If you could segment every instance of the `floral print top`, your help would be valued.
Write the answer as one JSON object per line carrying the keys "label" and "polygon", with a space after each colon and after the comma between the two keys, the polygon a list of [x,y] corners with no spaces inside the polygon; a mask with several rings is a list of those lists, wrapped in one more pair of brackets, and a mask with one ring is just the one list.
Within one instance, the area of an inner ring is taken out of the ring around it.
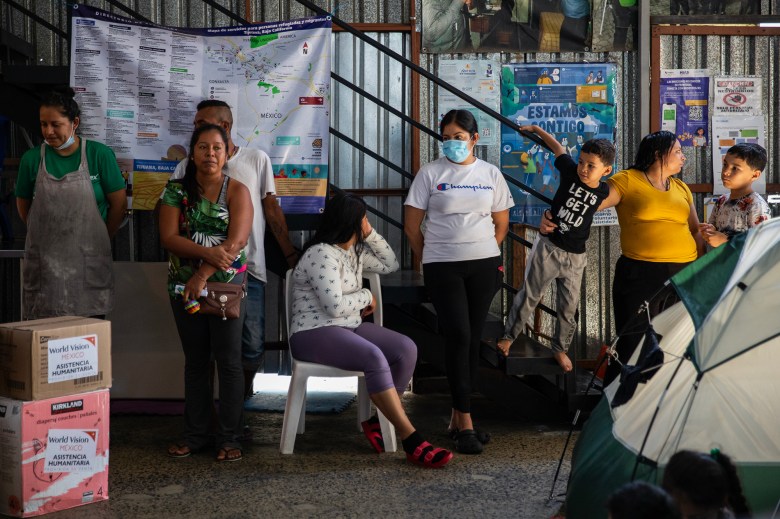
{"label": "floral print top", "polygon": [[372,231],[365,239],[361,255],[357,254],[354,247],[347,250],[335,245],[321,243],[309,247],[300,259],[293,273],[293,286],[291,311],[290,334],[311,329],[328,326],[355,328],[362,323],[361,310],[370,305],[372,300],[371,290],[363,287],[362,271],[388,273],[398,270],[398,263],[395,255],[390,246],[376,231]]}
{"label": "floral print top", "polygon": [[708,223],[713,225],[718,231],[723,233],[730,239],[735,235],[756,226],[772,217],[771,210],[766,201],[758,194],[754,192],[734,200],[728,195],[722,195],[715,202],[713,210],[709,218]]}
{"label": "floral print top", "polygon": [[[167,184],[162,196],[161,203],[170,206],[180,208],[179,234],[192,240],[199,245],[210,247],[218,245],[227,239],[229,220],[229,211],[226,203],[227,185],[230,178],[226,177],[216,204],[202,197],[193,203],[188,200],[186,191],[180,181],[171,181]],[[175,293],[175,285],[185,285],[193,274],[193,267],[199,267],[199,260],[181,259],[173,254],[169,254],[168,281],[168,293],[173,298],[180,298]],[[247,258],[243,249],[234,262],[227,270],[214,272],[207,280],[217,282],[243,282],[243,276],[237,276],[246,270]],[[189,235],[185,219],[185,212],[189,227]]]}

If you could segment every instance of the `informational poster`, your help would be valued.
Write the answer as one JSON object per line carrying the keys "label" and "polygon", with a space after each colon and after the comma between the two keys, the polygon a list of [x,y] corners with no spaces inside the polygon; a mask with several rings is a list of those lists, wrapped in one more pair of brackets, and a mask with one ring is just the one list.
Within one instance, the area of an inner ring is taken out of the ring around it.
{"label": "informational poster", "polygon": [[[765,124],[763,116],[713,116],[712,120],[713,130],[713,140],[717,148],[713,148],[713,194],[726,194],[730,191],[724,187],[721,177],[723,158],[730,147],[736,144],[749,142],[765,146]],[[753,190],[758,193],[766,193],[766,170],[753,184]]]}
{"label": "informational poster", "polygon": [[[523,64],[503,65],[501,80],[501,100],[502,114],[520,125],[537,125],[554,135],[576,162],[583,143],[592,138],[603,138],[614,142],[616,117],[615,95],[616,83],[616,65],[608,63],[566,64]],[[559,184],[559,173],[554,166],[555,158],[551,152],[504,126],[501,138],[501,162],[503,171],[548,198],[552,198]],[[510,185],[516,205],[510,212],[510,222],[538,226],[542,212],[550,206],[528,192]]]}
{"label": "informational poster", "polygon": [[421,26],[422,30],[422,52],[434,53],[511,52],[580,52],[590,50],[589,25],[591,21],[591,0],[569,0],[562,2],[555,0],[422,0]]}
{"label": "informational poster", "polygon": [[713,87],[713,115],[759,115],[763,114],[762,101],[762,78],[758,76],[715,76]]}
{"label": "informational poster", "polygon": [[[452,60],[442,59],[439,63],[439,77],[473,98],[497,112],[500,112],[500,93],[499,88],[500,62],[492,60]],[[477,121],[480,138],[478,144],[483,145],[498,145],[500,124],[493,118],[444,89],[439,88],[438,92],[439,122],[445,114],[454,109],[466,109],[472,112]]]}
{"label": "informational poster", "polygon": [[675,133],[683,147],[702,147],[707,145],[709,111],[709,71],[705,69],[665,69],[661,71],[660,86],[660,112],[661,129]]}
{"label": "informational poster", "polygon": [[132,182],[133,208],[147,209],[173,164],[186,157],[197,103],[205,99],[219,99],[231,105],[234,119],[232,138],[236,145],[259,148],[269,154],[277,180],[277,194],[285,213],[315,213],[323,210],[328,178],[331,19],[322,17],[243,26],[198,29],[163,27],[113,15],[107,12],[77,4],[73,6],[70,79],[82,111],[80,135],[106,143],[115,151],[125,178]]}

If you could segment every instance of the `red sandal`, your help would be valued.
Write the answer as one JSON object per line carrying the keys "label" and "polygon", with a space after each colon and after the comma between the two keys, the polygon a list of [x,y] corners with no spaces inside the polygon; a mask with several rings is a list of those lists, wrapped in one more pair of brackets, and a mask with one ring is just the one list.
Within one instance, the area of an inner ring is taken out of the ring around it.
{"label": "red sandal", "polygon": [[366,437],[376,452],[382,454],[385,450],[384,443],[381,430],[381,426],[377,420],[370,419],[365,421],[361,422],[361,426]]}
{"label": "red sandal", "polygon": [[408,461],[426,468],[441,468],[451,461],[453,457],[453,453],[443,448],[436,448],[427,441],[423,441],[415,450],[413,454],[406,453]]}

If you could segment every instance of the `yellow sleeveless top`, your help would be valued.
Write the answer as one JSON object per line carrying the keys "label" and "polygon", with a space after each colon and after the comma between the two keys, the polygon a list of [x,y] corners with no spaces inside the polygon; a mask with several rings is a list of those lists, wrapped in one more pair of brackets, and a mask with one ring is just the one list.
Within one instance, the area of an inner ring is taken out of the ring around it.
{"label": "yellow sleeveless top", "polygon": [[695,241],[690,231],[688,221],[693,197],[687,185],[677,178],[670,178],[670,187],[668,191],[660,191],[651,185],[642,171],[631,169],[620,171],[607,181],[621,196],[621,200],[616,207],[620,228],[620,237],[622,254],[632,259],[653,262],[684,263],[697,259],[697,250]]}

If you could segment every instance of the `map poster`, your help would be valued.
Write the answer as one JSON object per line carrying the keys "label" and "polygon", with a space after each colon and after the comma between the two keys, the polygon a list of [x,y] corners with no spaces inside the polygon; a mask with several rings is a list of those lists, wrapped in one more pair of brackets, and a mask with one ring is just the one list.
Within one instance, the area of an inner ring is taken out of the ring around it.
{"label": "map poster", "polygon": [[[204,99],[220,99],[230,104],[234,118],[232,138],[236,145],[261,149],[270,156],[275,173],[296,170],[300,176],[280,176],[276,192],[285,213],[317,213],[323,211],[328,179],[331,21],[328,16],[246,26],[195,29],[164,27],[126,18],[76,3],[72,10],[70,79],[82,111],[80,134],[86,138],[98,140],[113,148],[125,178],[132,179],[133,209],[149,209],[146,201],[160,185],[161,173],[186,156],[197,104]],[[136,170],[140,163],[146,169]]]}
{"label": "map poster", "polygon": [[714,80],[713,93],[713,115],[759,115],[763,114],[762,103],[762,78],[758,76],[716,76]]}
{"label": "map poster", "polygon": [[[713,193],[717,195],[730,193],[722,183],[721,175],[723,159],[731,146],[740,143],[754,143],[765,147],[765,126],[764,117],[760,115],[754,116],[741,115],[739,116],[713,116],[712,121],[713,128],[712,132],[714,145],[713,150]],[[758,193],[766,193],[766,171],[752,184],[753,190]]]}
{"label": "map poster", "polygon": [[675,134],[683,147],[702,147],[707,146],[708,131],[709,83],[709,72],[705,69],[665,69],[661,71],[660,86],[660,112],[661,130],[669,131]]}
{"label": "map poster", "polygon": [[[466,94],[498,112],[500,108],[499,78],[500,62],[492,60],[453,60],[441,59],[439,63],[439,78],[449,83]],[[439,121],[443,118],[444,114],[454,109],[467,109],[472,112],[478,122],[479,145],[497,145],[500,124],[494,119],[446,90],[439,88],[438,93]]]}
{"label": "map poster", "polygon": [[[616,115],[615,99],[616,79],[616,65],[608,63],[567,64],[507,64],[502,67],[501,84],[501,114],[521,125],[537,125],[553,135],[576,161],[583,143],[589,139],[604,138],[614,142]],[[502,171],[549,198],[553,197],[559,185],[559,172],[554,166],[555,158],[550,151],[529,140],[503,125],[501,139],[501,163]],[[550,205],[525,191],[510,184],[516,206],[510,210],[510,222],[539,226],[542,212]],[[605,216],[606,223],[613,221]]]}

